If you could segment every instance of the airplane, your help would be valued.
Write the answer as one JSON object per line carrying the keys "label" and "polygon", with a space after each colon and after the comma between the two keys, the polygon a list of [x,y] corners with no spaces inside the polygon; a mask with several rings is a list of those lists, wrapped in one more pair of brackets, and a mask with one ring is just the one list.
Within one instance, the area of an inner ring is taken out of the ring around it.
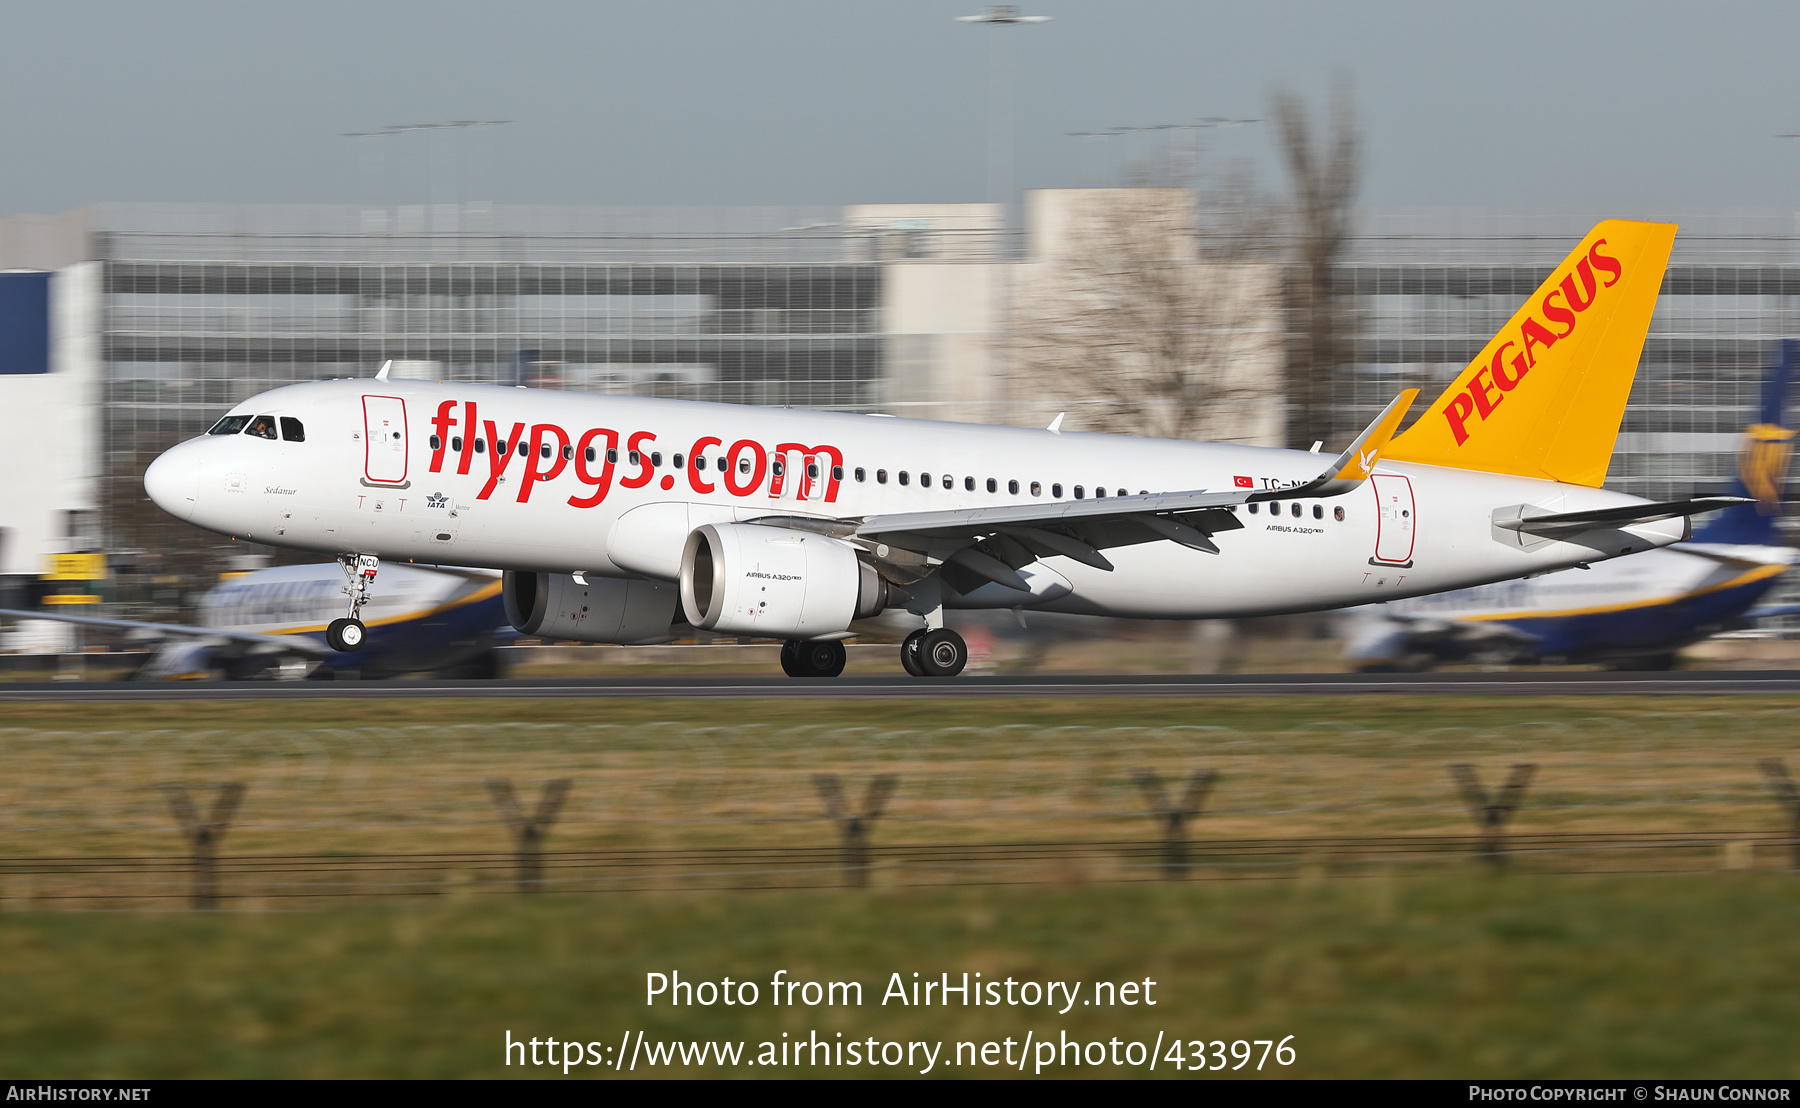
{"label": "airplane", "polygon": [[368,602],[367,637],[355,651],[342,652],[324,644],[324,633],[342,606],[345,576],[337,562],[268,568],[227,578],[201,598],[199,625],[167,624],[39,611],[0,610],[0,617],[49,620],[121,631],[134,638],[159,640],[149,659],[132,677],[138,681],[215,676],[244,679],[304,674],[317,681],[352,676],[375,679],[427,671],[455,677],[495,677],[500,671],[494,648],[514,636],[505,626],[500,579],[494,572],[401,564],[385,568],[383,591]]}
{"label": "airplane", "polygon": [[1692,540],[1593,565],[1588,573],[1567,571],[1352,610],[1344,655],[1357,668],[1367,670],[1421,670],[1439,662],[1531,663],[1551,658],[1574,662],[1600,662],[1631,669],[1669,669],[1677,649],[1722,631],[1749,626],[1759,619],[1800,612],[1800,604],[1755,606],[1800,554],[1777,538],[1791,442],[1797,432],[1783,426],[1786,397],[1800,350],[1800,341],[1783,340],[1767,373],[1756,418],[1745,428],[1733,493],[1753,500],[1724,510],[1693,533]]}
{"label": "airplane", "polygon": [[669,642],[678,621],[712,633],[783,639],[782,668],[792,677],[837,676],[853,620],[900,609],[924,623],[901,642],[900,663],[914,677],[954,677],[968,661],[967,643],[945,623],[945,610],[980,608],[1177,619],[1311,612],[1513,579],[1670,545],[1690,536],[1690,516],[1743,501],[1718,495],[1658,503],[1601,488],[1676,230],[1673,225],[1610,220],[1597,225],[1468,367],[1403,434],[1395,434],[1418,393],[1405,390],[1340,454],[1129,437],[1035,429],[445,383],[358,378],[287,385],[240,402],[207,433],[168,449],[145,470],[145,491],[173,516],[226,535],[335,555],[352,580],[344,614],[325,631],[331,647],[353,651],[368,633],[361,616],[384,560],[452,562],[501,570],[507,617],[522,634],[592,642]]}

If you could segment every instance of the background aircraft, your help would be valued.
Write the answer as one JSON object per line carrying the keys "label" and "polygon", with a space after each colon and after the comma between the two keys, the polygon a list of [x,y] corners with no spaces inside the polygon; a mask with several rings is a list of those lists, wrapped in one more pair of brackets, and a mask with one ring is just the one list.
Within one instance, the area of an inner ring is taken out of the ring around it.
{"label": "background aircraft", "polygon": [[1354,609],[1344,656],[1361,669],[1426,669],[1435,664],[1474,661],[1522,663],[1552,659],[1611,663],[1623,668],[1669,668],[1677,649],[1722,631],[1746,627],[1760,618],[1800,611],[1800,605],[1755,606],[1800,553],[1777,537],[1793,430],[1783,427],[1786,400],[1800,343],[1785,339],[1766,375],[1760,408],[1744,432],[1734,493],[1756,501],[1727,509],[1695,530],[1689,541],[1577,569]]}
{"label": "background aircraft", "polygon": [[47,619],[121,631],[158,643],[137,679],[219,676],[245,679],[304,674],[317,680],[342,676],[380,678],[425,671],[452,677],[494,677],[500,672],[495,647],[517,636],[505,622],[498,573],[392,564],[382,568],[382,591],[368,603],[367,638],[357,650],[342,653],[324,645],[324,628],[343,611],[345,577],[336,562],[271,568],[226,579],[200,601],[200,625],[161,624],[33,611],[0,610],[0,616],[18,619]]}

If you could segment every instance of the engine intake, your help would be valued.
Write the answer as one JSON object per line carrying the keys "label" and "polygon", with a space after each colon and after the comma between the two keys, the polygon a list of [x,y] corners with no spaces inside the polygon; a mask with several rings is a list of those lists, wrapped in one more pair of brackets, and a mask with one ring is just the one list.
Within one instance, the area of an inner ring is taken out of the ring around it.
{"label": "engine intake", "polygon": [[875,615],[896,601],[896,591],[846,543],[823,535],[753,524],[705,524],[689,534],[680,564],[680,600],[688,622],[699,629],[735,634],[802,640],[844,632],[852,620]]}
{"label": "engine intake", "polygon": [[521,633],[556,640],[636,645],[670,642],[678,597],[677,587],[671,583],[589,577],[582,584],[570,574],[505,572],[502,589],[505,611],[510,624]]}

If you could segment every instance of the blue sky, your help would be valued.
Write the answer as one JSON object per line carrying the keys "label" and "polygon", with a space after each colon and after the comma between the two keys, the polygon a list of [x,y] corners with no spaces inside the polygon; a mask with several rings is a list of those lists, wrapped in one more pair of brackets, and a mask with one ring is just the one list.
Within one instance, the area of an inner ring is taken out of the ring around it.
{"label": "blue sky", "polygon": [[[0,0],[0,213],[62,210],[96,200],[330,202],[489,199],[504,203],[676,205],[974,201],[986,198],[990,29],[953,22],[977,3],[748,3],[394,2],[275,4]],[[1614,207],[1637,214],[1710,208],[1795,206],[1800,193],[1800,142],[1774,136],[1800,130],[1799,5],[1754,3],[1285,3],[1231,4],[1055,0],[1026,7],[1055,21],[1014,31],[1018,187],[1116,183],[1129,168],[1167,158],[1167,132],[1085,142],[1067,133],[1225,117],[1267,117],[1271,90],[1289,87],[1321,107],[1334,70],[1351,73],[1368,145],[1362,202],[1374,206]],[[1283,186],[1270,126],[1201,132],[1203,167],[1249,166],[1270,189]],[[454,119],[508,119],[504,127],[358,142],[343,133]]]}

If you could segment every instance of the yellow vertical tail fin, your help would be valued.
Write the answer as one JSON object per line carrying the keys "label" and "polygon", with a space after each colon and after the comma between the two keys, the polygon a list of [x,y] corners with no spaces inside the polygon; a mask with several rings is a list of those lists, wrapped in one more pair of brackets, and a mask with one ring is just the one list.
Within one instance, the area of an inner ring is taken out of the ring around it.
{"label": "yellow vertical tail fin", "polygon": [[1603,484],[1677,228],[1673,225],[1611,220],[1598,224],[1426,412],[1383,453],[1388,459],[1562,481],[1596,487]]}

